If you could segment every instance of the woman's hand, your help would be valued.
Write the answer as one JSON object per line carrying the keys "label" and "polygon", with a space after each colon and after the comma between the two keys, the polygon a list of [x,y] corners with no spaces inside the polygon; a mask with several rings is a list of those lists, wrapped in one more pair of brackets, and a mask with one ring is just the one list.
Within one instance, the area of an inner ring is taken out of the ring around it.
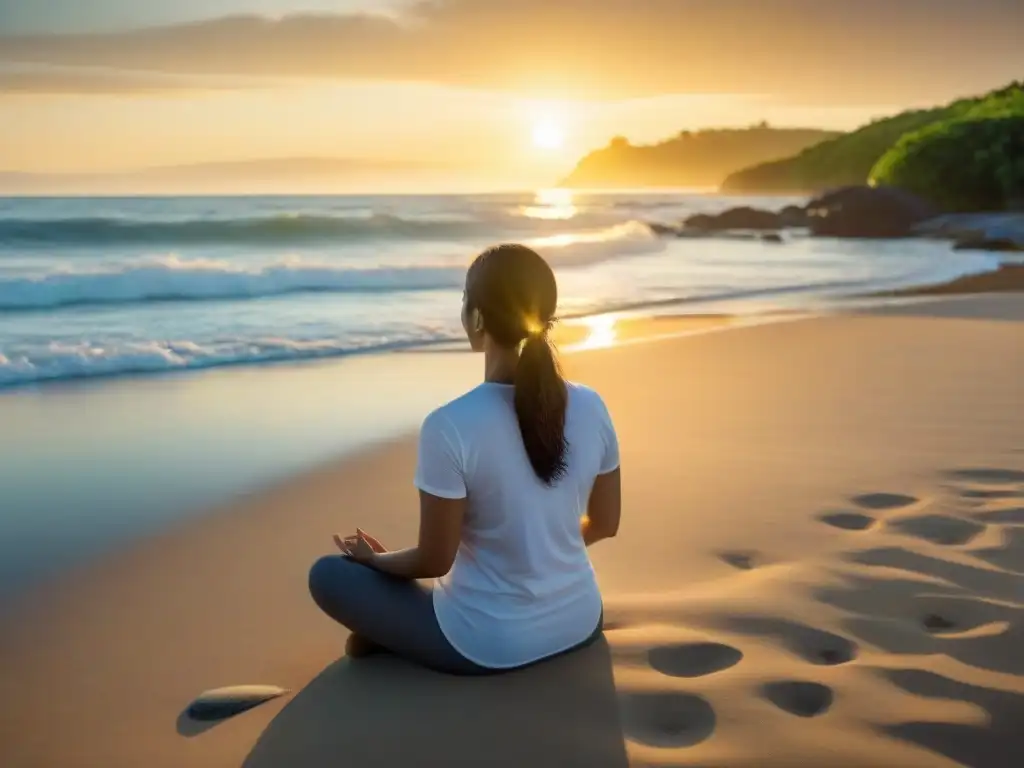
{"label": "woman's hand", "polygon": [[369,563],[374,559],[375,555],[387,552],[386,548],[374,537],[357,528],[355,535],[348,536],[343,538],[336,533],[333,538],[336,545],[342,553],[348,555],[358,562]]}

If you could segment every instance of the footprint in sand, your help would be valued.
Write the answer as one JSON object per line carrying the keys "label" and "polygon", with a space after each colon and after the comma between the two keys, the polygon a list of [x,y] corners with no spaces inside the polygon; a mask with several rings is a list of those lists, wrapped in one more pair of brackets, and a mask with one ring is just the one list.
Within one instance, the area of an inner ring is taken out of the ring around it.
{"label": "footprint in sand", "polygon": [[874,525],[876,521],[873,517],[864,514],[853,512],[830,512],[822,514],[817,519],[831,526],[845,530],[854,531],[861,531],[866,530]]}
{"label": "footprint in sand", "polygon": [[954,517],[937,514],[927,514],[894,520],[889,522],[889,526],[898,532],[937,544],[944,545],[962,545],[972,540],[985,530],[985,526],[979,523]]}
{"label": "footprint in sand", "polygon": [[623,731],[628,738],[641,744],[661,748],[675,748],[693,746],[707,739],[715,730],[716,718],[713,708],[704,698],[695,695],[671,692],[637,692],[624,694],[620,698]]}
{"label": "footprint in sand", "polygon": [[929,594],[919,598],[920,624],[928,632],[935,635],[969,633],[988,626],[1012,619],[1014,610],[997,602],[988,601],[966,595],[939,595]]}
{"label": "footprint in sand", "polygon": [[995,524],[1024,525],[1024,507],[1017,507],[1005,509],[980,512],[973,515],[976,519],[981,520],[986,523]]}
{"label": "footprint in sand", "polygon": [[651,649],[648,653],[648,659],[652,668],[664,674],[675,677],[692,678],[708,675],[734,666],[744,657],[740,650],[731,646],[712,642],[703,642],[660,646]]}
{"label": "footprint in sand", "polygon": [[[896,493],[876,492],[854,496],[850,499],[851,503],[863,510],[878,511],[890,511],[908,506],[919,501],[916,497]],[[864,512],[846,511],[825,512],[817,517],[820,521],[837,528],[852,531],[862,531],[873,527],[877,521],[875,517]]]}
{"label": "footprint in sand", "polygon": [[1011,574],[1024,575],[1024,527],[1014,525],[1002,528],[1002,542],[997,546],[971,550],[972,555]]}
{"label": "footprint in sand", "polygon": [[996,489],[965,489],[959,494],[963,497],[968,499],[989,500],[1002,500],[1022,498],[1024,494],[1016,490]]}
{"label": "footprint in sand", "polygon": [[919,501],[916,497],[896,493],[876,492],[851,497],[850,501],[860,508],[878,511],[886,511],[906,507]]}
{"label": "footprint in sand", "polygon": [[947,476],[956,481],[982,484],[1005,485],[1024,483],[1024,470],[997,468],[966,468],[956,470],[946,473]]}
{"label": "footprint in sand", "polygon": [[739,570],[751,570],[759,565],[761,560],[760,553],[755,550],[735,550],[733,551],[725,551],[718,553],[718,558],[725,563]]}
{"label": "footprint in sand", "polygon": [[771,702],[781,709],[791,714],[808,718],[823,714],[830,708],[834,698],[832,690],[827,686],[818,683],[798,681],[781,681],[764,684],[761,690],[762,695]]}
{"label": "footprint in sand", "polygon": [[850,662],[856,658],[858,651],[856,644],[844,637],[806,625],[784,619],[750,616],[740,616],[727,619],[723,626],[728,630],[748,635],[773,637],[780,641],[784,647],[811,664],[833,666]]}
{"label": "footprint in sand", "polygon": [[957,624],[941,615],[934,613],[929,613],[922,620],[922,624],[927,631],[936,634],[951,632],[957,629]]}

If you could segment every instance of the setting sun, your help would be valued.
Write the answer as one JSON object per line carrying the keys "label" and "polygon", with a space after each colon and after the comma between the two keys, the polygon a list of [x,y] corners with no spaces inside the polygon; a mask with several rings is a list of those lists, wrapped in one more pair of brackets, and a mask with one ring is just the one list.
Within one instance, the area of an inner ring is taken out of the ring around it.
{"label": "setting sun", "polygon": [[536,147],[547,150],[553,150],[561,148],[564,144],[565,140],[565,131],[560,125],[550,120],[540,120],[533,126],[532,136],[533,142]]}

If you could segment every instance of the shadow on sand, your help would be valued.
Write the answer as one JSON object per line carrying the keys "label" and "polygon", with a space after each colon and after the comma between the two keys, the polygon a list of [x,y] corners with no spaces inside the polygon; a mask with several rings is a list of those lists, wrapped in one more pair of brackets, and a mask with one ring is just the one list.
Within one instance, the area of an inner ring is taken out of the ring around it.
{"label": "shadow on sand", "polygon": [[[1024,695],[1021,681],[1024,674],[1024,611],[1018,606],[1024,579],[1016,572],[974,566],[930,556],[899,547],[887,547],[853,553],[847,559],[860,564],[883,568],[888,575],[847,575],[843,585],[817,589],[816,599],[852,614],[843,621],[844,628],[862,642],[897,655],[946,655],[965,665],[1004,675],[1003,688],[982,686],[920,669],[879,668],[875,673],[901,689],[921,697],[969,702],[987,713],[987,723],[972,725],[956,722],[911,720],[877,727],[884,733],[920,746],[971,768],[1015,768],[1024,765]],[[986,559],[999,561],[1005,550],[999,547],[982,551]],[[906,578],[895,575],[900,571],[930,579]]]}
{"label": "shadow on sand", "polygon": [[989,721],[984,727],[956,723],[911,721],[883,727],[883,731],[895,737],[917,744],[947,757],[963,765],[975,768],[1018,768],[1024,764],[1024,740],[1021,736],[1021,725],[1024,721],[1024,695],[1016,693],[969,685],[931,672],[908,669],[886,669],[877,672],[901,689],[920,696],[968,702],[982,708],[988,715]]}
{"label": "shadow on sand", "polygon": [[527,767],[541,765],[578,766],[590,768],[624,768],[628,765],[608,643],[602,638],[585,649],[521,671],[485,678],[451,677],[420,669],[391,656],[370,657],[354,662],[344,658],[328,667],[293,699],[265,729],[244,763],[244,768],[308,768],[331,765],[367,766],[380,765]]}

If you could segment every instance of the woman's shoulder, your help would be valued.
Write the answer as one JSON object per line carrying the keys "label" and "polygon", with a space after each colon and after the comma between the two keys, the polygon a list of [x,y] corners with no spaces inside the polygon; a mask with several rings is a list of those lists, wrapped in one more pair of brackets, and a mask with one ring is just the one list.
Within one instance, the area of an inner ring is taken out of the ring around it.
{"label": "woman's shoulder", "polygon": [[461,426],[478,420],[481,415],[491,410],[501,402],[502,393],[487,385],[480,385],[451,400],[436,408],[427,415],[424,423],[439,427],[443,425],[457,429]]}
{"label": "woman's shoulder", "polygon": [[603,418],[608,418],[608,409],[601,395],[594,389],[586,385],[576,382],[567,381],[570,407],[575,407]]}
{"label": "woman's shoulder", "polygon": [[603,404],[603,400],[600,394],[593,388],[578,382],[566,381],[570,399],[575,399],[583,402],[596,404],[599,403]]}

